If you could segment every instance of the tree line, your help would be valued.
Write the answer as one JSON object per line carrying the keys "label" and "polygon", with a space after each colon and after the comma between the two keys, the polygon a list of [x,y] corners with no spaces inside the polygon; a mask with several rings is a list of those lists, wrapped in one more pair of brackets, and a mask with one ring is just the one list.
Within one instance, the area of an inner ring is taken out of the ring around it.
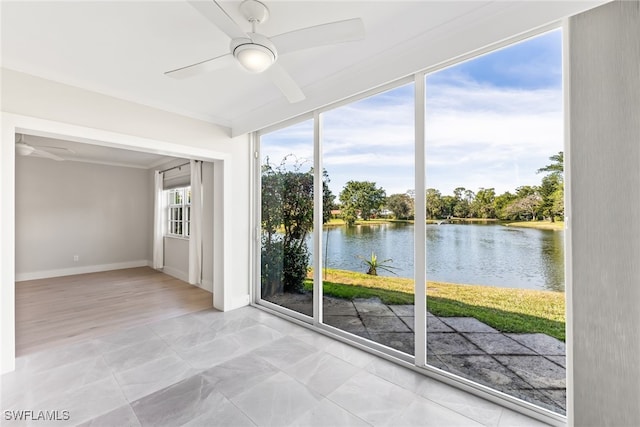
{"label": "tree line", "polygon": [[[309,263],[309,251],[305,239],[313,227],[314,184],[313,169],[303,170],[303,164],[290,154],[284,158],[279,165],[272,165],[267,158],[261,172],[261,246],[262,250],[261,267],[262,297],[288,291],[301,291]],[[480,188],[477,192],[461,187],[456,188],[452,195],[443,195],[436,189],[430,188],[425,192],[427,219],[466,218],[476,218],[510,220],[532,220],[545,218],[553,221],[564,216],[563,151],[549,158],[551,163],[539,169],[537,173],[544,173],[539,186],[519,186],[514,193],[506,192],[497,196],[494,188]],[[367,219],[392,215],[396,219],[405,220],[414,219],[416,193],[411,190],[401,194],[386,195],[386,191],[370,181],[350,181],[346,183],[336,200],[328,185],[330,181],[327,171],[323,171],[323,216],[323,224],[331,220],[331,211],[337,211],[347,225],[353,225],[357,219]],[[288,164],[293,157],[293,164]]]}
{"label": "tree line", "polygon": [[[563,180],[564,164],[563,151],[549,157],[551,163],[539,169],[537,173],[544,173],[540,185],[527,185],[518,187],[513,193],[508,191],[498,195],[494,188],[479,188],[476,192],[463,187],[456,188],[451,195],[443,195],[438,189],[428,188],[425,195],[427,219],[434,220],[456,218],[466,219],[471,218],[507,220],[536,220],[545,219],[553,221],[564,216],[564,184]],[[353,225],[357,219],[366,219],[390,215],[397,219],[413,219],[415,215],[415,192],[411,190],[404,193],[387,196],[385,190],[376,186],[375,182],[367,181],[348,181],[339,195],[339,204],[334,205],[335,209],[340,211],[339,216],[349,225]]]}

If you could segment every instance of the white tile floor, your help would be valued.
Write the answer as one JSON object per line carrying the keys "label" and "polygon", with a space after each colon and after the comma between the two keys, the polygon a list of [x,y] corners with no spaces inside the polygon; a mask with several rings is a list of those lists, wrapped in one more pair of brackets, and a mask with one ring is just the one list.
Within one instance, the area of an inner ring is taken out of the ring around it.
{"label": "white tile floor", "polygon": [[[2,425],[64,426],[69,425],[100,426],[275,426],[367,426],[537,426],[543,424],[512,411],[429,378],[254,308],[249,307],[226,313],[210,310],[191,314],[123,331],[112,335],[18,358],[16,371],[2,376],[1,392]],[[37,417],[40,411],[68,411],[69,421],[13,421],[6,418],[20,410],[33,411],[30,416]]]}

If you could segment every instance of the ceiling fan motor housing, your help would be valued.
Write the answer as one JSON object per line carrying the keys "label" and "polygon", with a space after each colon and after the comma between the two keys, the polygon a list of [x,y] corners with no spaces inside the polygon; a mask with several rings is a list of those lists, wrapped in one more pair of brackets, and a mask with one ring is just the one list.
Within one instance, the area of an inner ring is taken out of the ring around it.
{"label": "ceiling fan motor housing", "polygon": [[266,37],[257,33],[248,33],[249,38],[238,38],[231,40],[230,49],[234,56],[249,72],[258,73],[263,71],[270,67],[277,59],[277,50],[274,44]]}

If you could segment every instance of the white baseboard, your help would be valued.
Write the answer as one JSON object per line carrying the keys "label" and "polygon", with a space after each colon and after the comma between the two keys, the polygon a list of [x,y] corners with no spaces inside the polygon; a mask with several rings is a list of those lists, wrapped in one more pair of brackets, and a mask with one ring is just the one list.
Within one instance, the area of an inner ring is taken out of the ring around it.
{"label": "white baseboard", "polygon": [[166,274],[171,276],[188,283],[188,273],[175,268],[170,267],[168,266],[164,266],[161,271]]}
{"label": "white baseboard", "polygon": [[16,273],[15,278],[16,282],[48,278],[82,274],[99,272],[123,269],[149,266],[150,262],[147,260],[139,260],[137,261],[133,261],[117,263],[106,264],[86,266],[41,271],[22,273]]}
{"label": "white baseboard", "polygon": [[[185,282],[189,283],[188,273],[172,267],[164,266],[162,272]],[[203,280],[200,285],[192,285],[200,288],[209,292],[213,293],[213,282],[209,280]]]}

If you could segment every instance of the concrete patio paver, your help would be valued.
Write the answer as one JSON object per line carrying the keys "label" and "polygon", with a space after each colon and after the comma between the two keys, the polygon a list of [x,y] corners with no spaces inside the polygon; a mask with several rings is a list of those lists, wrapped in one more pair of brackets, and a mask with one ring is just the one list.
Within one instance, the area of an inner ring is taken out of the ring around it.
{"label": "concrete patio paver", "polygon": [[323,297],[323,312],[324,316],[338,315],[351,316],[357,316],[357,311],[352,301],[346,300],[333,298]]}
{"label": "concrete patio paver", "polygon": [[565,370],[556,364],[541,356],[507,355],[497,355],[495,358],[514,372],[532,386],[536,388],[564,388],[566,384],[565,382],[566,374]]}
{"label": "concrete patio paver", "polygon": [[[566,411],[566,374],[565,343],[545,334],[504,334],[474,318],[462,317],[438,317],[427,311],[427,364],[493,388],[518,398],[562,414]],[[323,297],[324,323],[409,354],[414,354],[414,307],[410,305],[386,305],[377,298],[346,300],[330,297]],[[277,303],[300,312],[309,312],[311,296],[295,296],[287,302],[286,298],[278,299]]]}
{"label": "concrete patio paver", "polygon": [[389,307],[397,316],[402,317],[404,316],[409,317],[413,317],[414,315],[414,306],[412,305],[389,305]]}
{"label": "concrete patio paver", "polygon": [[427,335],[427,344],[435,354],[442,355],[480,355],[487,354],[460,334],[454,333],[441,333],[432,333]]}
{"label": "concrete patio paver", "polygon": [[533,350],[538,354],[552,356],[566,356],[566,347],[565,343],[555,338],[545,334],[538,333],[536,334],[504,334],[507,336],[515,340]]}
{"label": "concrete patio paver", "polygon": [[427,332],[456,332],[437,317],[433,316],[428,318],[427,323]]}
{"label": "concrete patio paver", "polygon": [[498,387],[502,390],[511,389],[529,389],[533,387],[517,376],[513,375],[513,372],[503,366],[494,358],[488,355],[479,354],[481,355],[439,355],[440,359],[446,364],[450,372],[467,378],[471,378],[480,383],[492,387]]}
{"label": "concrete patio paver", "polygon": [[411,332],[411,329],[399,318],[395,316],[392,317],[384,316],[364,315],[364,314],[360,316],[364,325],[369,333],[384,332],[394,332],[398,333],[407,332]]}
{"label": "concrete patio paver", "polygon": [[562,356],[545,356],[546,358],[563,367],[564,368],[566,368],[566,356],[564,355]]}
{"label": "concrete patio paver", "polygon": [[371,339],[376,342],[409,354],[413,354],[415,346],[414,341],[414,336],[413,332],[380,332],[376,333],[370,333]]}
{"label": "concrete patio paver", "polygon": [[509,337],[499,333],[463,333],[462,335],[488,354],[515,354],[532,355],[536,353],[529,348],[522,345]]}
{"label": "concrete patio paver", "polygon": [[394,312],[388,306],[384,304],[377,298],[364,299],[360,298],[354,298],[353,303],[359,315],[382,316],[396,316]]}
{"label": "concrete patio paver", "polygon": [[462,317],[441,317],[440,319],[446,324],[458,332],[475,332],[496,333],[500,333],[493,328],[474,318]]}
{"label": "concrete patio paver", "polygon": [[324,322],[327,324],[346,331],[357,334],[362,332],[366,332],[366,329],[362,321],[359,317],[354,316],[333,315],[329,316],[324,316]]}

